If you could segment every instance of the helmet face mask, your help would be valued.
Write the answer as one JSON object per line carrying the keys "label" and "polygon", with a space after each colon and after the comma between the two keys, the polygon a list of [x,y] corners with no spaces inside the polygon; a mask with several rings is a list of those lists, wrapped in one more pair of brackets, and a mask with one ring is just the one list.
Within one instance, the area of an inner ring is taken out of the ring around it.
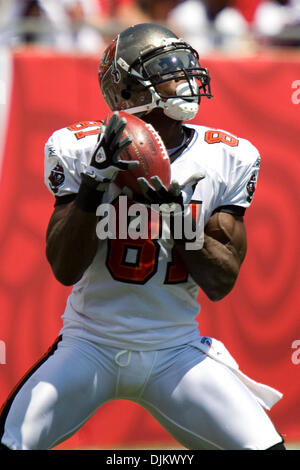
{"label": "helmet face mask", "polygon": [[[200,66],[197,52],[186,43],[182,42],[173,43],[167,48],[165,47],[154,49],[151,54],[146,54],[146,57],[141,56],[136,62],[131,65],[130,69],[135,69],[139,66],[144,80],[150,83],[147,87],[154,86],[172,80],[180,81],[185,80],[188,82],[191,93],[190,97],[211,96],[210,87],[210,78],[207,69]],[[164,95],[160,94],[161,98],[169,99],[177,97],[177,95]],[[190,84],[195,80],[199,81],[198,86],[199,90],[195,91],[195,87]]]}
{"label": "helmet face mask", "polygon": [[[188,44],[175,36],[172,32],[161,26],[149,24],[140,24],[127,29],[116,38],[103,54],[99,70],[99,80],[102,93],[109,107],[113,110],[125,110],[130,113],[139,115],[150,112],[153,108],[162,107],[165,114],[174,119],[181,120],[191,120],[197,112],[201,97],[205,96],[211,98],[210,79],[207,69],[200,66],[197,52]],[[173,95],[159,93],[157,85],[175,80],[185,86],[178,85]]]}

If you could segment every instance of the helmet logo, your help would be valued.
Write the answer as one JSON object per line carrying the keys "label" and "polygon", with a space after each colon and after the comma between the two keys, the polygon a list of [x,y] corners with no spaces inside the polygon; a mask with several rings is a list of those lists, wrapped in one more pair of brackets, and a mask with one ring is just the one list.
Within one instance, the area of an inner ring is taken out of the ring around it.
{"label": "helmet logo", "polygon": [[113,40],[113,41],[110,46],[106,49],[102,57],[102,59],[99,68],[99,75],[100,83],[107,72],[110,69],[111,73],[114,83],[119,83],[121,79],[121,74],[116,65],[116,52],[118,41],[118,37]]}
{"label": "helmet logo", "polygon": [[104,51],[100,64],[98,74],[99,72],[99,76],[100,82],[101,82],[104,76],[110,68],[114,65],[114,61],[116,49],[116,39],[114,39],[110,46]]}

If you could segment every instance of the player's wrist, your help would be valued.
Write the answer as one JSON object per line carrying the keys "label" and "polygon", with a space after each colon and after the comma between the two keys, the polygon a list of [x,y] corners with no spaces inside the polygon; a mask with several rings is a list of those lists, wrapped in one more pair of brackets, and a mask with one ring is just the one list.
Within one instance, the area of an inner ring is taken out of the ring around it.
{"label": "player's wrist", "polygon": [[107,166],[109,167],[99,169],[96,166],[90,165],[85,169],[85,174],[89,176],[92,179],[100,183],[104,183],[113,181],[118,173],[118,169],[112,166]]}
{"label": "player's wrist", "polygon": [[81,172],[81,183],[76,197],[74,201],[75,206],[86,212],[92,213],[96,213],[97,208],[102,202],[103,197],[105,190],[105,185],[101,183],[87,174]]}

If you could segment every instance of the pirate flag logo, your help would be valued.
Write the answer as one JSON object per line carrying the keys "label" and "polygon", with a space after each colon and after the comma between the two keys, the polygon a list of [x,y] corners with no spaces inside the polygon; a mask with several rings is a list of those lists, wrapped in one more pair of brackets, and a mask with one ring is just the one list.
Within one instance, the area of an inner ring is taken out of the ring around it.
{"label": "pirate flag logo", "polygon": [[49,179],[49,184],[51,189],[54,193],[58,193],[58,188],[62,185],[65,179],[64,170],[62,166],[63,165],[57,164],[52,170],[48,179]]}
{"label": "pirate flag logo", "polygon": [[255,172],[251,175],[250,179],[247,184],[247,191],[248,195],[247,200],[249,203],[252,201],[256,187],[257,177],[257,172]]}

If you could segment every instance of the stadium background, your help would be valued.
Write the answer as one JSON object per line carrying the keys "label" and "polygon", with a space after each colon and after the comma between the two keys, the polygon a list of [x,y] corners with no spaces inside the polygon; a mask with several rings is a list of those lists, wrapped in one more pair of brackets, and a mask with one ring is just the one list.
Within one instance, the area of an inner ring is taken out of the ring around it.
{"label": "stadium background", "polygon": [[[274,51],[240,57],[212,55],[201,62],[210,69],[214,100],[203,100],[200,112],[194,122],[223,129],[250,140],[262,153],[262,167],[253,206],[246,214],[245,221],[248,234],[248,254],[233,292],[219,303],[212,303],[199,293],[202,309],[199,319],[201,333],[221,339],[237,360],[242,371],[254,379],[279,389],[285,396],[270,412],[270,416],[288,443],[300,440],[300,356],[294,346],[300,343],[299,241],[300,169],[299,149],[300,137],[300,94],[295,87],[300,85],[300,53]],[[98,57],[67,55],[29,49],[0,52],[1,142],[0,223],[0,339],[5,347],[0,359],[0,404],[32,364],[37,361],[55,339],[61,326],[61,316],[69,289],[59,285],[53,276],[45,258],[45,232],[54,201],[43,183],[43,147],[50,134],[55,130],[80,120],[95,120],[105,117],[107,108],[99,92],[97,80]],[[142,408],[129,402],[118,401],[105,404],[78,433],[58,448],[100,447],[105,448],[176,448],[177,444]]]}

